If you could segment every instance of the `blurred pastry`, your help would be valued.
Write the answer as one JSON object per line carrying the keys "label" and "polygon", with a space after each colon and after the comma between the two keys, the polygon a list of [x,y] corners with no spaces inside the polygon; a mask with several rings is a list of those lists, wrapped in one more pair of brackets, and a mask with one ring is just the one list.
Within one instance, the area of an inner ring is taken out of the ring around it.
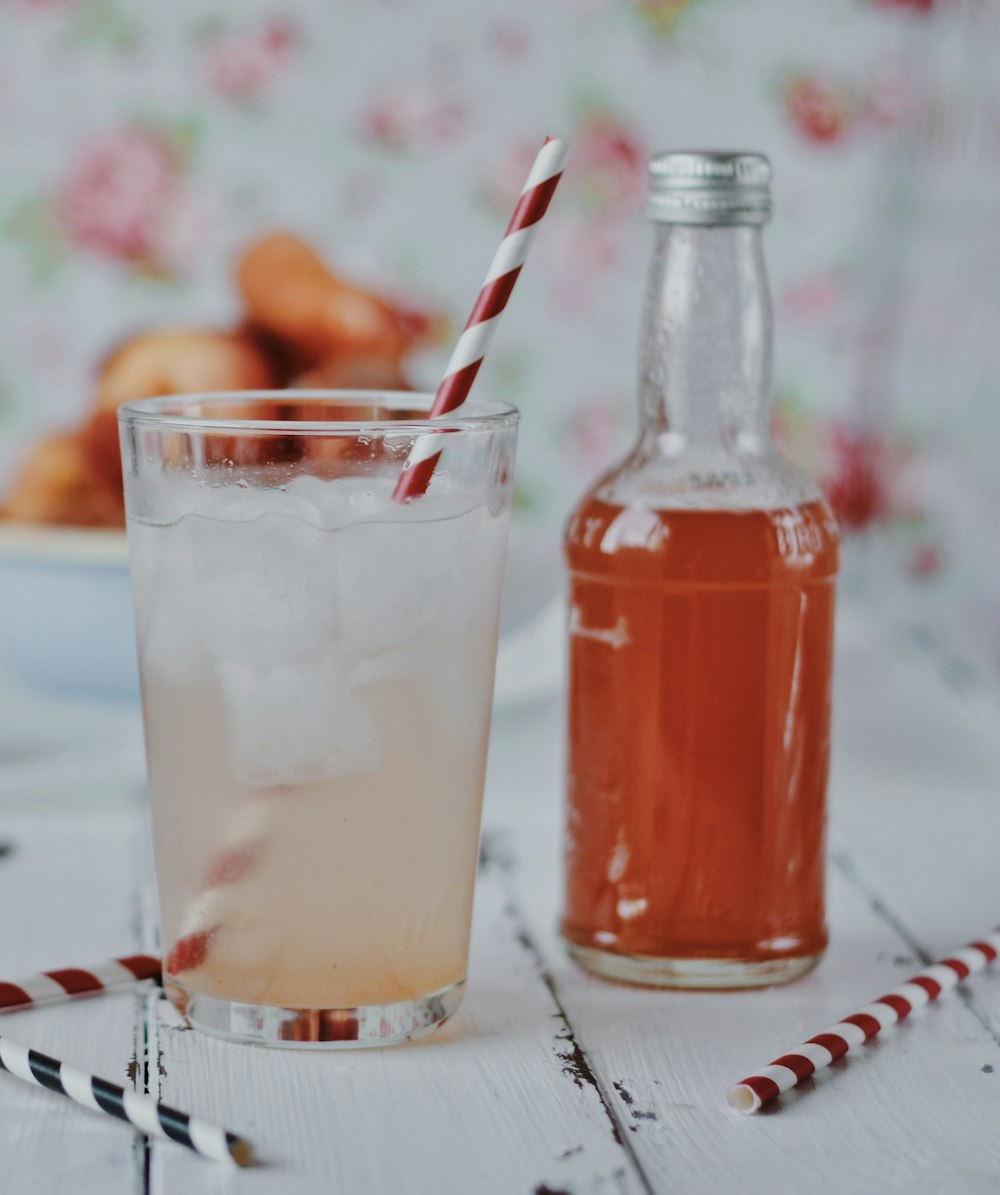
{"label": "blurred pastry", "polygon": [[256,346],[267,362],[276,388],[284,388],[291,384],[295,378],[312,365],[312,361],[299,349],[260,326],[247,319],[240,323],[236,330],[239,335],[247,339]]}
{"label": "blurred pastry", "polygon": [[[438,335],[442,328],[429,318],[335,276],[309,246],[291,235],[270,235],[253,244],[238,261],[237,284],[246,309],[243,323],[234,331],[181,327],[141,331],[110,352],[98,369],[92,411],[75,431],[51,436],[36,447],[17,478],[4,513],[13,520],[114,528],[125,523],[116,411],[121,403],[156,396],[279,389],[410,390],[402,365],[407,355]],[[199,437],[175,436],[167,457],[168,467],[183,469],[194,458],[255,470],[281,470],[306,456],[311,471],[336,477],[347,462],[395,468],[397,450],[367,436],[315,438],[262,436],[245,430]],[[212,414],[219,418],[287,419],[324,418],[328,408],[289,396],[286,401],[266,400],[250,403],[234,398],[215,404]],[[363,422],[386,413],[375,404],[361,400],[349,416]]]}
{"label": "blurred pastry", "polygon": [[75,434],[87,454],[91,467],[117,491],[121,491],[123,484],[118,420],[116,410],[96,410]]}
{"label": "blurred pastry", "polygon": [[290,384],[293,389],[384,390],[395,391],[412,389],[399,362],[388,360],[382,355],[372,356],[335,357],[317,364],[294,379]]}
{"label": "blurred pastry", "polygon": [[[339,407],[340,419],[362,422],[392,418],[391,412],[380,401],[379,391],[409,391],[413,389],[400,366],[377,356],[327,360],[295,379],[289,391],[290,399],[296,390],[333,390],[371,392],[367,399],[365,393],[358,394],[356,405]],[[333,477],[345,472],[341,463],[364,461],[373,467],[384,464],[392,458],[381,438],[366,435],[353,438],[346,436],[315,437],[305,441],[305,455],[310,462],[309,470],[317,475]],[[320,399],[312,400],[304,394],[294,405],[295,418],[323,420],[330,417],[329,407]]]}
{"label": "blurred pastry", "polygon": [[117,478],[109,477],[95,461],[98,454],[82,432],[53,435],[38,445],[24,464],[6,503],[6,516],[17,521],[75,526],[115,527],[124,525],[124,505],[119,464]]}
{"label": "blurred pastry", "polygon": [[115,410],[121,403],[153,396],[218,391],[268,389],[275,385],[275,371],[262,348],[248,334],[195,328],[175,328],[141,333],[129,339],[106,358],[98,374],[96,405],[100,410]]}
{"label": "blurred pastry", "polygon": [[357,357],[381,358],[390,366],[398,367],[405,354],[429,334],[428,321],[352,284],[332,273],[308,245],[292,235],[270,235],[251,246],[237,263],[237,284],[251,322],[299,350],[310,363]]}

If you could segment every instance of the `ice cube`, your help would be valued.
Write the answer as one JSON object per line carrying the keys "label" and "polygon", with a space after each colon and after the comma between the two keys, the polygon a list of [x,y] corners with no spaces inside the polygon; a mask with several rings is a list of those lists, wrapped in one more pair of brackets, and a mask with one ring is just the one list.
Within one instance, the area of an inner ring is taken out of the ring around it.
{"label": "ice cube", "polygon": [[195,576],[198,621],[205,646],[221,686],[234,774],[251,786],[300,785],[370,770],[378,765],[379,745],[373,723],[355,697],[338,639],[335,553],[337,533],[323,528],[325,494],[297,485],[295,491],[261,490],[243,494],[221,493],[185,522]]}
{"label": "ice cube", "polygon": [[344,661],[335,648],[329,645],[305,658],[266,661],[229,659],[216,664],[221,682],[232,765],[237,779],[250,786],[303,785],[376,770],[380,762],[380,747],[373,721],[353,692]]}
{"label": "ice cube", "polygon": [[262,493],[246,500],[221,501],[185,521],[198,596],[198,612],[206,645],[214,659],[271,659],[299,649],[323,643],[337,632],[331,534],[310,520],[319,517],[314,506],[286,493]]}
{"label": "ice cube", "polygon": [[[430,494],[406,507],[393,503],[388,480],[297,478],[282,489],[224,487],[202,493],[201,505],[175,527],[156,531],[171,548],[159,562],[173,579],[169,585],[155,569],[152,599],[164,612],[161,631],[148,637],[165,669],[186,658],[214,670],[221,687],[234,772],[248,786],[300,785],[375,769],[381,756],[377,730],[364,704],[372,687],[417,674],[428,687],[428,699],[454,710],[472,702],[477,724],[483,720],[477,697],[489,660],[476,661],[476,676],[465,675],[462,639],[472,627],[495,617],[505,532],[505,518],[493,516],[468,492]],[[186,633],[190,650],[176,652]]]}
{"label": "ice cube", "polygon": [[[496,573],[502,562],[490,516],[483,507],[468,508],[468,498],[446,501],[427,496],[389,519],[371,518],[343,529],[338,556],[338,602],[343,638],[355,656],[370,656],[399,649],[412,640],[438,639],[459,632],[480,615],[483,602],[495,601]],[[414,512],[418,505],[424,508],[418,517]]]}
{"label": "ice cube", "polygon": [[308,505],[313,513],[308,520],[319,527],[329,530],[343,526],[350,518],[349,495],[345,488],[346,482],[339,479],[333,481],[306,474],[293,478],[288,484],[286,492],[289,498]]}
{"label": "ice cube", "polygon": [[180,684],[196,675],[204,660],[204,648],[200,634],[197,601],[186,538],[175,528],[131,523],[129,529],[130,566],[135,600],[137,638],[144,673]]}

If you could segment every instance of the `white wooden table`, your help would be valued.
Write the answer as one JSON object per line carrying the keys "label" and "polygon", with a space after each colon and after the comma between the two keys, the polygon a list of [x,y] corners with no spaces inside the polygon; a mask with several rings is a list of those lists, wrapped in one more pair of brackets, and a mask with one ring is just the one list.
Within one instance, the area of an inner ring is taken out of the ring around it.
{"label": "white wooden table", "polygon": [[[663,993],[608,985],[580,973],[565,958],[554,931],[559,887],[560,713],[555,700],[501,711],[495,727],[469,992],[460,1014],[436,1036],[405,1048],[339,1053],[285,1053],[234,1046],[196,1036],[157,994],[125,994],[3,1016],[0,1033],[222,1122],[252,1139],[265,1163],[254,1171],[231,1172],[0,1075],[0,1192],[156,1193],[475,1193],[778,1192],[983,1192],[1000,1190],[1000,970],[986,973],[753,1118],[741,1118],[725,1106],[726,1086],[917,971],[922,963],[1000,922],[1000,743],[990,717],[920,669],[877,647],[847,626],[840,648],[829,889],[832,947],[820,970],[789,988],[738,994]],[[44,785],[8,730],[0,732],[0,836],[17,848],[0,861],[0,977],[88,961],[153,946],[155,921],[141,793],[112,784],[108,758],[135,759],[134,749],[96,721],[90,763],[70,754]]]}

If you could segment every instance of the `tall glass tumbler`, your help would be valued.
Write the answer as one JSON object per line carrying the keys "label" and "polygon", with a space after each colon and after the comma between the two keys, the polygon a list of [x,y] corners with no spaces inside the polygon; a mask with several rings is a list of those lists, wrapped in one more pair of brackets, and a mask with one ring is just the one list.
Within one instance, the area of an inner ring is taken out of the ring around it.
{"label": "tall glass tumbler", "polygon": [[360,1045],[398,1042],[429,1032],[459,1007],[465,979],[518,415],[511,407],[475,401],[433,424],[443,452],[427,494],[404,505],[391,501],[392,490],[415,437],[427,432],[430,396],[408,393],[287,391],[174,397],[130,403],[119,412],[166,986],[193,1026],[231,1039],[275,1045]]}

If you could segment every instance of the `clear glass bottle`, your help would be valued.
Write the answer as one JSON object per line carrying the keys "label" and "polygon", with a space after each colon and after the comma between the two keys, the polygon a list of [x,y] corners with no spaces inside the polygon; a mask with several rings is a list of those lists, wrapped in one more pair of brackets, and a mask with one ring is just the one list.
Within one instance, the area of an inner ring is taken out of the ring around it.
{"label": "clear glass bottle", "polygon": [[640,433],[635,448],[588,491],[570,518],[565,541],[570,574],[569,766],[565,904],[562,931],[571,954],[583,966],[609,978],[661,986],[740,987],[787,981],[815,966],[825,950],[824,851],[834,599],[839,536],[831,514],[815,486],[775,452],[769,436],[772,325],[761,233],[770,213],[770,166],[761,154],[690,152],[662,154],[651,161],[650,217],[655,223],[655,246],[643,319],[639,366]]}

